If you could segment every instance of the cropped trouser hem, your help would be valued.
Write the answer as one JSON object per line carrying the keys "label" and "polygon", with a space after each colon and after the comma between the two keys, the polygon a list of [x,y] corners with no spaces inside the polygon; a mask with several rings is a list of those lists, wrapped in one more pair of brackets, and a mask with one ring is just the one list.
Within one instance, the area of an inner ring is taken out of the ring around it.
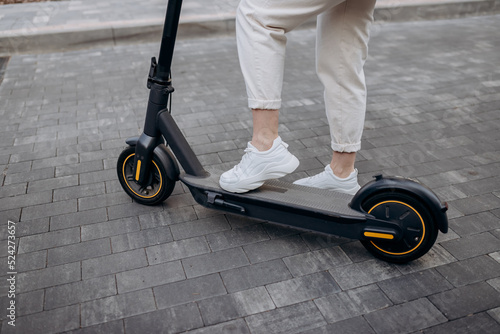
{"label": "cropped trouser hem", "polygon": [[340,144],[333,141],[331,143],[331,148],[336,152],[347,153],[351,153],[359,151],[361,148],[361,142],[356,143],[352,144]]}
{"label": "cropped trouser hem", "polygon": [[279,100],[262,100],[250,99],[249,97],[248,102],[248,107],[251,109],[256,109],[273,110],[277,110],[281,108],[281,99]]}

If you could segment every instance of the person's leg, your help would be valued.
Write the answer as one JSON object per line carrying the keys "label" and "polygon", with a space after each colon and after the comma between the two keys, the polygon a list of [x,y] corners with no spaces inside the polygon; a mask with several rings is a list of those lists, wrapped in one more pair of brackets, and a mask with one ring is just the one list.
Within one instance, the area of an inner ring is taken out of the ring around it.
{"label": "person's leg", "polygon": [[242,0],[238,7],[236,17],[236,32],[238,52],[241,70],[246,84],[248,99],[248,105],[250,109],[278,110],[281,106],[281,96],[286,46],[286,33],[313,17],[344,1],[342,0]]}
{"label": "person's leg", "polygon": [[268,110],[264,109],[252,109],[253,123],[253,132],[252,137],[251,144],[255,147],[260,151],[264,151],[269,150],[272,146],[274,140],[279,136],[278,132],[279,124],[279,110],[275,109]]}
{"label": "person's leg", "polygon": [[324,96],[326,112],[330,128],[332,149],[337,152],[357,152],[361,147],[361,136],[363,131],[366,108],[366,88],[364,72],[364,64],[367,58],[370,27],[373,20],[373,12],[376,0],[348,0],[321,15],[318,19],[317,48],[317,74],[325,88]]}
{"label": "person's leg", "polygon": [[376,0],[347,0],[322,14],[318,18],[317,43],[317,73],[325,88],[325,107],[331,135],[331,144],[333,151],[331,163],[326,167],[324,172],[312,177],[296,181],[296,184],[328,189],[353,194],[360,188],[357,182],[357,172],[354,167],[356,152],[360,149],[366,109],[366,86],[363,68],[367,56],[370,26],[373,21],[373,13]]}
{"label": "person's leg", "polygon": [[278,134],[279,114],[283,77],[286,41],[285,34],[302,23],[344,0],[311,0],[307,1],[299,0],[242,0],[238,8],[236,25],[238,52],[242,71],[247,89],[249,109],[252,109],[254,123],[252,140],[248,145],[241,162],[232,169],[222,174],[219,183],[224,190],[235,192],[243,192],[258,188],[265,180],[282,177],[294,171],[299,165],[298,159],[288,152],[286,143],[282,142]]}
{"label": "person's leg", "polygon": [[330,163],[330,167],[335,175],[340,178],[348,178],[355,169],[354,166],[356,158],[356,152],[341,152],[333,151],[332,158]]}
{"label": "person's leg", "polygon": [[[326,110],[331,132],[333,155],[330,165],[335,175],[342,178],[349,176],[354,169],[355,153],[360,149],[366,109],[366,87],[363,67],[367,57],[370,27],[373,20],[373,13],[376,0],[348,0],[320,16],[319,21],[317,52],[317,68],[318,74],[325,87],[325,100]],[[336,66],[332,67],[331,57],[335,59]]]}

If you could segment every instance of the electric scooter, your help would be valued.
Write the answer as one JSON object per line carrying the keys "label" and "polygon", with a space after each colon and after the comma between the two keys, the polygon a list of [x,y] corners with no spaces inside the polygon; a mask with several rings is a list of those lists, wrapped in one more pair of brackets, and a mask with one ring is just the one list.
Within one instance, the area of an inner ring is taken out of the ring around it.
{"label": "electric scooter", "polygon": [[128,146],[120,155],[117,162],[117,172],[120,183],[124,190],[134,201],[146,205],[155,205],[164,201],[170,196],[177,181],[184,183],[189,189],[196,202],[208,208],[259,219],[303,230],[360,240],[364,247],[377,258],[394,263],[405,263],[416,259],[427,253],[435,242],[439,231],[446,234],[448,229],[447,208],[430,189],[414,181],[398,177],[385,177],[377,174],[372,181],[362,187],[354,196],[291,184],[276,180],[268,181],[259,188],[244,194],[230,193],[220,188],[218,181],[222,171],[204,169],[171,115],[171,95],[174,91],[170,71],[182,4],[182,0],[168,0],[167,10],[158,60],[152,57],[147,86],[150,90],[143,133],[138,137],[126,139]]}

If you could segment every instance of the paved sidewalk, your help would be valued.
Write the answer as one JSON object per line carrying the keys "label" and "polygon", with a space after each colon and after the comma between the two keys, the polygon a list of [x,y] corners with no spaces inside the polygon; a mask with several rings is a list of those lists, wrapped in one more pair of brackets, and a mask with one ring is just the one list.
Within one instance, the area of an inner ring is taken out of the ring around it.
{"label": "paved sidewalk", "polygon": [[[64,1],[21,4],[0,6],[0,54],[56,51],[86,48],[92,46],[116,45],[133,41],[158,41],[161,32],[167,0],[150,0],[146,1],[126,0],[73,0]],[[401,21],[452,18],[473,15],[493,14],[500,12],[500,0],[378,0],[375,15],[377,21]],[[232,33],[234,29],[234,15],[239,0],[184,0],[179,32],[181,37],[193,37]]]}
{"label": "paved sidewalk", "polygon": [[[13,56],[6,66],[4,79],[0,86],[0,167],[3,172],[0,190],[1,288],[0,305],[1,333],[226,333],[471,333],[500,333],[500,69],[498,65],[500,19],[499,15],[439,21],[375,24],[366,71],[369,90],[367,121],[357,165],[362,184],[378,172],[415,178],[429,186],[450,204],[450,233],[440,236],[434,248],[424,257],[407,265],[391,265],[372,258],[357,241],[302,233],[262,222],[208,210],[196,205],[186,188],[179,184],[165,204],[151,208],[134,204],[119,187],[115,170],[116,158],[124,147],[125,138],[140,133],[148,91],[145,86],[150,56],[157,54],[157,43],[94,48],[78,51]],[[205,166],[226,168],[238,161],[248,139],[251,117],[245,107],[245,95],[233,37],[181,39],[177,45],[173,68],[175,88],[173,114]],[[306,29],[290,34],[281,134],[301,161],[300,170],[286,178],[291,180],[318,172],[329,160],[329,134],[323,109],[321,88],[314,73],[314,31]],[[16,223],[16,327],[8,326],[7,219]]]}

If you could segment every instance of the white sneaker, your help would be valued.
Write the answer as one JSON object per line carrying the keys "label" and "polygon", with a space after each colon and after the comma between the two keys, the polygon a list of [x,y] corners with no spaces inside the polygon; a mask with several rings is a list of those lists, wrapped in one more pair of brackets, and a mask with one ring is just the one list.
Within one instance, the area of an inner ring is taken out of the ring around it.
{"label": "white sneaker", "polygon": [[294,184],[322,189],[327,189],[333,191],[350,194],[353,195],[360,189],[360,185],[358,184],[357,177],[358,172],[356,168],[347,178],[340,178],[335,175],[334,174],[330,166],[331,165],[327,165],[324,171],[316,175],[298,180],[294,182]]}
{"label": "white sneaker", "polygon": [[299,166],[299,160],[287,150],[288,145],[282,141],[280,137],[274,140],[273,145],[268,151],[258,151],[249,141],[241,162],[230,170],[222,174],[219,181],[221,188],[229,192],[242,193],[255,189],[261,186],[266,180],[280,178],[294,171]]}

